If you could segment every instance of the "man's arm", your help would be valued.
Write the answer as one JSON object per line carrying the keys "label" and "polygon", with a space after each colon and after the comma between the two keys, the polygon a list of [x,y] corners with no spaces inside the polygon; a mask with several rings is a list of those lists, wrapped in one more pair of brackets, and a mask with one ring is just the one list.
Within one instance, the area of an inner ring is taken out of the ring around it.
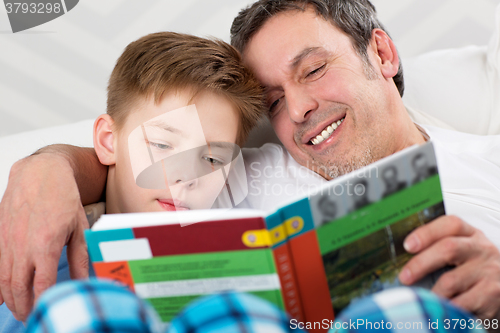
{"label": "man's arm", "polygon": [[500,319],[500,254],[496,246],[484,236],[481,231],[469,225],[459,218],[452,216],[443,216],[428,224],[417,229],[406,238],[404,245],[408,252],[418,254],[405,265],[400,275],[401,283],[412,284],[431,272],[447,265],[457,266],[442,275],[435,284],[433,291],[442,296],[448,298],[455,304],[475,314],[480,319]]}
{"label": "man's arm", "polygon": [[11,169],[7,188],[0,204],[0,305],[4,302],[18,320],[25,320],[32,308],[34,300],[46,289],[56,282],[58,262],[64,245],[68,245],[67,254],[71,278],[87,278],[89,262],[83,232],[88,226],[82,204],[97,202],[102,196],[106,184],[107,168],[99,163],[93,148],[83,148],[66,145],[54,145],[43,148],[34,154],[15,163]]}

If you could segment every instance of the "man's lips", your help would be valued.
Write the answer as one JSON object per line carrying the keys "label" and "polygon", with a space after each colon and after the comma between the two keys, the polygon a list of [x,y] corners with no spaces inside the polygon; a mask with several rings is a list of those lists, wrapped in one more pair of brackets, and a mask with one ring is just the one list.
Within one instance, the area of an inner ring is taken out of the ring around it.
{"label": "man's lips", "polygon": [[[313,140],[317,137],[321,135],[323,131],[327,130],[327,128],[333,124],[344,120],[346,115],[345,114],[341,116],[340,117],[323,122],[312,130],[307,132],[303,137],[302,142],[304,144],[310,145]],[[338,128],[341,124],[335,128],[333,133],[335,132],[336,128]]]}
{"label": "man's lips", "polygon": [[189,208],[186,204],[182,202],[177,200],[167,199],[157,199],[157,200],[161,207],[167,211],[180,211],[189,210]]}

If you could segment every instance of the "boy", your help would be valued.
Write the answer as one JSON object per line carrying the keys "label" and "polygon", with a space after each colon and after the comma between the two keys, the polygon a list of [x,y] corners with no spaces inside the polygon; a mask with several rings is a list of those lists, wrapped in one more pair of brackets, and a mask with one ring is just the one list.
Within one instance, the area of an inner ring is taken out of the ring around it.
{"label": "boy", "polygon": [[[106,213],[115,213],[210,208],[223,185],[219,178],[215,182],[209,171],[199,171],[201,163],[205,169],[209,165],[211,171],[227,166],[228,162],[216,147],[241,145],[264,111],[261,87],[248,70],[242,66],[238,52],[225,42],[171,32],[163,32],[148,35],[128,45],[118,60],[109,80],[108,91],[107,114],[99,116],[94,125],[94,143],[96,152],[101,163],[109,166],[106,194]],[[166,165],[165,176],[163,190],[135,184],[143,171],[169,157],[180,155],[188,155],[187,165]],[[15,320],[5,304],[0,307],[0,331],[12,333],[24,332],[22,323]],[[58,268],[58,282],[70,279],[64,250]],[[100,213],[87,210],[87,215],[95,221]],[[197,170],[196,177],[185,172],[193,169]]]}
{"label": "boy", "polygon": [[[106,194],[106,213],[118,213],[211,208],[225,181],[224,177],[214,171],[223,167],[227,168],[232,156],[231,144],[241,145],[262,114],[263,110],[260,85],[241,64],[238,53],[225,43],[177,33],[163,32],[146,36],[130,44],[118,60],[109,80],[107,114],[97,118],[94,127],[94,147],[101,163],[109,166]],[[161,169],[164,177],[154,177],[155,173],[147,172],[146,168],[162,160],[166,162]],[[141,173],[154,178],[142,182]]]}

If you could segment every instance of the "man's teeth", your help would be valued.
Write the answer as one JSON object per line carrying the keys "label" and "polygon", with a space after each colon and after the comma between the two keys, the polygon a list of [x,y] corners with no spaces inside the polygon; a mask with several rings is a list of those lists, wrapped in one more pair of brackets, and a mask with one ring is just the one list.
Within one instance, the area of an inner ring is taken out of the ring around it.
{"label": "man's teeth", "polygon": [[338,128],[345,118],[345,117],[341,119],[335,122],[334,122],[326,128],[317,136],[311,140],[312,145],[316,145],[320,143],[329,138],[334,131]]}

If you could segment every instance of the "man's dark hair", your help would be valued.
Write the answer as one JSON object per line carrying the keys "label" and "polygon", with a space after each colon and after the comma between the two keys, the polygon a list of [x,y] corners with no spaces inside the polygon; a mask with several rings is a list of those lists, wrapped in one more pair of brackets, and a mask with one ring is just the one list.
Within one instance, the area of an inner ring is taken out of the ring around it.
{"label": "man's dark hair", "polygon": [[[373,29],[378,28],[385,30],[382,24],[378,21],[375,7],[367,0],[259,0],[248,7],[242,10],[234,20],[231,29],[231,44],[242,53],[250,40],[253,36],[265,23],[270,18],[280,13],[295,10],[304,11],[310,6],[314,9],[317,15],[332,23],[350,37],[354,48],[366,64],[371,66],[369,60],[367,52],[367,47],[371,38]],[[401,96],[403,96],[404,90],[403,69],[400,61],[398,72],[393,79]]]}

